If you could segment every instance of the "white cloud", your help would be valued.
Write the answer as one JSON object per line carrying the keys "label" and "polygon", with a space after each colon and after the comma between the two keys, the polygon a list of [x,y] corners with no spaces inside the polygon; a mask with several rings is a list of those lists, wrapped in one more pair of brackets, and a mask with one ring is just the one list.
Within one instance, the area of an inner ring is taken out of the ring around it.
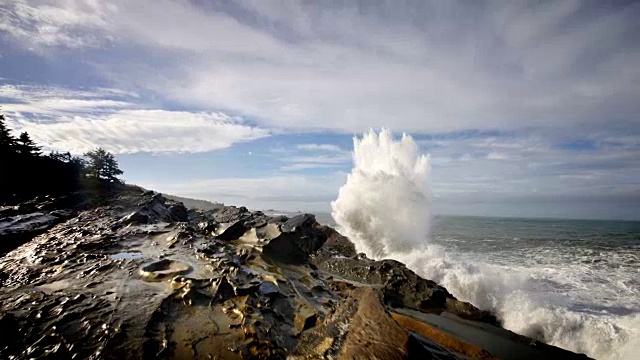
{"label": "white cloud", "polygon": [[0,85],[0,98],[9,99],[10,103],[4,105],[4,111],[12,113],[27,113],[43,115],[58,115],[68,113],[94,111],[109,111],[120,108],[134,107],[135,105],[124,98],[135,98],[138,94],[125,92],[117,89],[99,88],[90,91],[67,89],[58,87],[44,86],[6,85]]}
{"label": "white cloud", "polygon": [[320,151],[339,152],[343,150],[341,149],[337,145],[331,144],[316,144],[310,143],[312,144],[299,144],[295,147],[300,150],[311,151]]}
{"label": "white cloud", "polygon": [[204,112],[170,111],[155,109],[143,109],[132,101],[139,99],[137,94],[116,89],[102,88],[87,90],[77,90],[46,86],[27,86],[1,85],[0,90],[0,98],[8,99],[10,103],[4,104],[3,109],[8,115],[8,125],[17,132],[27,131],[36,142],[47,149],[80,154],[99,146],[117,154],[143,152],[159,153],[174,152],[204,152],[225,148],[239,142],[249,141],[269,136],[269,130],[245,124],[242,118],[229,116],[221,112]]}
{"label": "white cloud", "polygon": [[91,114],[59,117],[55,122],[35,122],[24,119],[10,121],[8,125],[18,132],[27,131],[35,142],[53,150],[65,151],[80,154],[98,146],[117,154],[143,152],[157,153],[174,152],[205,152],[225,148],[237,143],[270,136],[267,130],[242,124],[236,119],[222,113],[199,113],[176,111],[152,110],[121,110],[112,113],[95,115]]}
{"label": "white cloud", "polygon": [[[29,47],[39,46],[48,47],[83,48],[89,46],[99,46],[110,38],[104,31],[108,28],[108,18],[113,15],[114,7],[102,4],[98,1],[91,0],[83,1],[65,0],[43,1],[38,3],[22,0],[15,0],[0,5],[0,29],[13,36],[16,40],[27,43]],[[93,34],[99,30],[100,34]]]}
{"label": "white cloud", "polygon": [[[385,126],[415,132],[448,131],[471,128],[521,128],[525,126],[577,126],[587,124],[602,124],[612,118],[632,121],[640,110],[636,97],[640,90],[640,76],[633,60],[640,57],[634,25],[640,10],[638,4],[590,11],[588,2],[567,2],[556,4],[487,3],[481,6],[462,6],[458,4],[420,3],[408,8],[388,3],[372,3],[364,9],[355,4],[322,6],[273,2],[250,2],[201,5],[186,1],[149,0],[100,2],[79,0],[72,2],[52,2],[45,6],[21,4],[0,22],[18,27],[11,35],[22,40],[25,47],[41,44],[64,47],[110,43],[122,46],[114,51],[136,48],[121,61],[91,60],[102,75],[123,84],[142,85],[147,90],[188,106],[217,110],[226,109],[259,119],[263,125],[303,130],[329,129],[350,132]],[[147,49],[164,54],[162,63],[148,61]],[[32,29],[51,27],[52,39]]]}

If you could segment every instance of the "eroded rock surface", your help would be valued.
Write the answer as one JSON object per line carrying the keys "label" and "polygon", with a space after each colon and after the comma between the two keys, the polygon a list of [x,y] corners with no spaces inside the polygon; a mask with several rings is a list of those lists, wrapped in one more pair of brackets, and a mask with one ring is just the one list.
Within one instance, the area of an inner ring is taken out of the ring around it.
{"label": "eroded rock surface", "polygon": [[[6,217],[0,221],[0,227],[16,229],[20,222],[38,224],[41,234],[0,258],[0,358],[105,359],[140,358],[195,359],[274,358],[311,359],[410,359],[496,359],[487,344],[479,345],[460,328],[482,328],[507,339],[516,336],[499,327],[495,316],[458,300],[438,284],[420,277],[400,263],[392,260],[374,261],[357,254],[352,243],[333,229],[318,224],[313,215],[303,214],[292,218],[272,217],[240,207],[224,207],[206,212],[191,210],[156,193],[131,190],[116,194],[101,205],[51,220],[52,209],[18,219]],[[573,353],[547,346],[566,358],[578,357]],[[517,346],[537,346],[519,338]],[[456,318],[456,328],[447,330],[445,325]]]}

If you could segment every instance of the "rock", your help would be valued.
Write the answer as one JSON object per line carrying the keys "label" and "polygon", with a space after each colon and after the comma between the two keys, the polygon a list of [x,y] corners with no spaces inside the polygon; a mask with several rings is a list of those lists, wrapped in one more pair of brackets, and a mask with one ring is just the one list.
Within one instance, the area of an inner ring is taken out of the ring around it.
{"label": "rock", "polygon": [[0,253],[7,252],[43,233],[54,226],[64,221],[72,215],[71,211],[59,210],[48,213],[38,212],[34,213],[3,218],[0,222]]}
{"label": "rock", "polygon": [[265,295],[269,295],[279,293],[279,289],[277,285],[272,282],[267,281],[260,284],[258,290],[261,294]]}
{"label": "rock", "polygon": [[247,219],[252,214],[244,207],[226,206],[215,210],[208,212],[212,214],[213,219],[220,223],[229,223]]}
{"label": "rock", "polygon": [[346,237],[337,232],[336,230],[328,226],[322,226],[318,229],[323,232],[327,238],[325,242],[319,252],[327,254],[330,256],[340,255],[346,257],[353,257],[357,255],[357,253],[354,244]]}
{"label": "rock", "polygon": [[236,221],[229,224],[223,225],[217,233],[217,238],[223,240],[235,240],[239,238],[248,230],[242,221]]}
{"label": "rock", "polygon": [[[359,299],[357,312],[351,322],[347,336],[337,359],[428,359],[434,356],[426,349],[412,336],[395,322],[384,308],[378,296],[370,288],[354,292]],[[441,359],[459,359],[453,353],[449,356],[437,357]]]}
{"label": "rock", "polygon": [[307,231],[298,229],[296,232],[283,233],[267,242],[263,247],[263,254],[277,261],[284,263],[299,264],[307,262],[309,256],[321,246],[325,239],[323,234],[318,232],[313,234],[309,233],[301,235]]}
{"label": "rock", "polygon": [[140,269],[140,273],[144,280],[153,282],[175,277],[175,276],[189,273],[192,269],[189,265],[178,261],[167,259],[162,259],[162,260],[151,263],[144,266]]}
{"label": "rock", "polygon": [[199,230],[206,234],[210,234],[215,231],[217,230],[220,225],[220,224],[212,220],[206,220],[198,223],[198,226]]}
{"label": "rock", "polygon": [[498,325],[499,321],[494,314],[477,309],[471,304],[460,302],[444,288],[432,281],[421,278],[403,264],[394,260],[386,260],[376,261],[357,258],[335,257],[328,252],[318,254],[312,258],[312,263],[324,271],[337,274],[346,279],[364,283],[383,286],[385,303],[393,307],[405,307],[422,311],[449,311],[461,317],[485,322]]}
{"label": "rock", "polygon": [[181,222],[188,221],[188,212],[182,203],[171,202],[166,199],[159,193],[155,193],[150,200],[141,202],[138,209],[121,218],[120,223],[124,225],[130,225],[151,224],[161,222]]}
{"label": "rock", "polygon": [[295,232],[298,228],[305,227],[311,227],[316,221],[314,215],[310,214],[301,214],[289,219],[281,225],[281,231],[286,233],[291,232]]}
{"label": "rock", "polygon": [[181,203],[176,203],[178,204],[173,204],[167,207],[167,209],[169,213],[173,220],[174,221],[180,222],[184,222],[189,220],[189,218],[187,210],[183,204]]}
{"label": "rock", "polygon": [[263,253],[268,256],[278,261],[286,263],[302,263],[307,261],[309,256],[321,248],[327,239],[327,235],[322,231],[320,226],[315,221],[315,217],[310,214],[303,214],[290,219],[280,226],[281,234],[269,240],[267,244],[263,246]]}
{"label": "rock", "polygon": [[135,211],[126,216],[122,218],[121,217],[120,223],[125,225],[136,224],[147,224],[152,222],[151,218],[150,217],[146,212],[142,211]]}
{"label": "rock", "polygon": [[402,314],[392,313],[392,318],[400,325],[406,329],[415,333],[429,340],[435,346],[441,346],[454,353],[461,354],[469,359],[488,360],[498,360],[486,350],[476,345],[467,343],[447,333],[425,323],[411,317]]}
{"label": "rock", "polygon": [[[143,193],[139,188],[123,187],[98,202],[87,202],[78,214],[59,210],[44,197],[24,208],[53,207],[51,211],[0,219],[0,229],[41,229],[41,235],[31,239],[22,249],[0,256],[0,329],[12,330],[0,340],[0,358],[203,358],[309,359],[386,358],[487,358],[487,350],[464,337],[472,330],[482,339],[490,336],[498,344],[492,354],[501,358],[529,354],[531,358],[581,358],[573,354],[515,334],[494,325],[495,317],[453,297],[437,283],[420,277],[401,263],[393,260],[374,261],[356,253],[353,243],[333,229],[318,224],[313,215],[303,214],[293,217],[272,217],[240,207],[221,207],[211,211],[184,211],[183,206],[154,192]],[[445,331],[430,325],[434,318],[439,325],[454,324]],[[518,351],[510,352],[502,344],[516,344]],[[466,326],[464,333],[453,334],[457,328]]]}

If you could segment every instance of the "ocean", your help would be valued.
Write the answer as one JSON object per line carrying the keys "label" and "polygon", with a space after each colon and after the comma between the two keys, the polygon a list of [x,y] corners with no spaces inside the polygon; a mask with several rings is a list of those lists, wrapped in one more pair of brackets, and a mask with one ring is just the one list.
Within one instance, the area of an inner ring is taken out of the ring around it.
{"label": "ocean", "polygon": [[[424,277],[438,281],[456,296],[477,306],[497,312],[510,330],[545,341],[570,350],[582,352],[599,359],[637,359],[640,354],[637,343],[640,320],[640,222],[580,220],[501,218],[488,217],[436,216],[432,219],[430,236],[425,241],[429,248],[407,264]],[[317,221],[332,226],[338,226],[329,213],[317,213]],[[408,255],[397,260],[407,260]]]}
{"label": "ocean", "polygon": [[354,166],[331,206],[331,214],[317,214],[317,220],[334,226],[353,241],[357,250],[374,259],[390,258],[401,261],[418,274],[441,284],[460,300],[467,301],[482,309],[493,311],[508,330],[599,359],[640,359],[640,222],[628,222],[433,216],[438,210],[432,208],[430,179],[431,169],[429,156],[421,154],[412,138],[406,134],[396,140],[387,129],[378,133],[372,132],[354,140],[353,158]]}

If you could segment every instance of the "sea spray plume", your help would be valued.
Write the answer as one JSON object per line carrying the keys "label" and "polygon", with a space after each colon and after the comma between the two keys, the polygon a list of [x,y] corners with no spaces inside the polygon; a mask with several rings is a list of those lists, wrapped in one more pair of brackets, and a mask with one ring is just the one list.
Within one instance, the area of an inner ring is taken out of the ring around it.
{"label": "sea spray plume", "polygon": [[[536,292],[536,283],[548,277],[544,270],[524,269],[486,263],[479,259],[465,258],[438,245],[427,243],[430,227],[429,157],[419,154],[415,143],[410,136],[404,135],[401,140],[394,140],[390,130],[383,129],[378,133],[371,131],[360,138],[354,138],[354,166],[332,207],[332,215],[342,232],[354,242],[358,250],[374,258],[389,258],[399,260],[422,276],[438,282],[460,299],[496,313],[507,329],[543,340],[554,345],[602,359],[637,359],[640,344],[631,342],[640,332],[640,316],[636,314],[623,317],[603,314],[599,316],[571,309],[553,302]],[[562,281],[551,277],[550,281]]]}
{"label": "sea spray plume", "polygon": [[380,258],[393,253],[411,251],[424,246],[429,232],[431,216],[430,207],[429,175],[430,171],[429,157],[419,154],[418,148],[412,137],[403,133],[401,140],[395,140],[390,130],[382,129],[378,134],[372,129],[360,138],[354,137],[354,148],[353,152],[354,166],[345,183],[340,189],[338,197],[332,204],[332,216],[341,229],[355,244],[358,251],[365,252],[369,257]]}

